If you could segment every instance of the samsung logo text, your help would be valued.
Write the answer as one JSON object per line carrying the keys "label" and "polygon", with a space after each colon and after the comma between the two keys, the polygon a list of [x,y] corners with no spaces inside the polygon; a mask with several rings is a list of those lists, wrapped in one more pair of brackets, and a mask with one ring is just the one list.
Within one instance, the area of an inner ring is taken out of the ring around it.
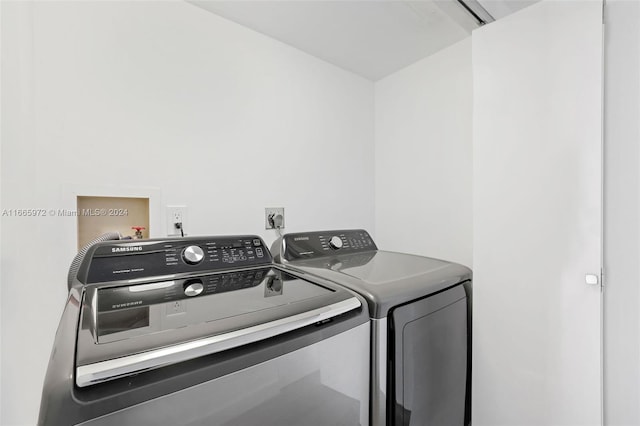
{"label": "samsung logo text", "polygon": [[127,252],[135,252],[142,251],[142,246],[127,246],[125,247],[112,247],[112,253]]}

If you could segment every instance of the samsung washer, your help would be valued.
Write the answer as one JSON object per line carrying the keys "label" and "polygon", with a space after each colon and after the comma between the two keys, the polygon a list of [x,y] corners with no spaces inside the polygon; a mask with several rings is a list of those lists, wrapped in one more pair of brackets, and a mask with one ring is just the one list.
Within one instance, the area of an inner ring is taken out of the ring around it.
{"label": "samsung washer", "polygon": [[87,253],[71,289],[56,337],[43,389],[39,425],[189,425],[284,426],[367,425],[369,412],[369,317],[366,303],[357,295],[323,279],[308,277],[273,265],[269,251],[257,235],[171,239],[115,241],[96,244]]}
{"label": "samsung washer", "polygon": [[273,243],[272,250],[275,260],[287,266],[288,270],[302,272],[327,279],[359,293],[367,300],[371,317],[372,361],[371,426],[403,425],[428,426],[461,426],[468,424],[470,416],[470,302],[471,270],[462,265],[425,257],[379,250],[368,232],[361,230],[335,230],[328,231],[287,234]]}

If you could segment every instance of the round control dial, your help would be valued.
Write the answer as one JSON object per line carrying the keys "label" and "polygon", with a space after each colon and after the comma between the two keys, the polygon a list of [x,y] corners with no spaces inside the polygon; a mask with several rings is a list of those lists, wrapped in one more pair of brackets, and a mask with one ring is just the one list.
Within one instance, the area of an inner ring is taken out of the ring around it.
{"label": "round control dial", "polygon": [[341,249],[343,246],[343,242],[341,238],[337,236],[333,236],[329,241],[329,246],[333,249],[338,250],[336,249]]}
{"label": "round control dial", "polygon": [[204,289],[202,282],[198,280],[199,281],[192,281],[185,283],[184,290],[184,294],[187,296],[191,297],[199,295]]}
{"label": "round control dial", "polygon": [[182,256],[185,262],[189,264],[194,265],[199,263],[203,260],[204,256],[204,251],[198,246],[193,245],[188,247],[183,251]]}

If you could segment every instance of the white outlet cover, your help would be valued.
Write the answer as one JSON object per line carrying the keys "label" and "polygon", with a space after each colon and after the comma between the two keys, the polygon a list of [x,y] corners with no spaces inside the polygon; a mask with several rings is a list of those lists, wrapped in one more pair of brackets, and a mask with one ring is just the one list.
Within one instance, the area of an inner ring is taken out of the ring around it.
{"label": "white outlet cover", "polygon": [[180,230],[175,228],[174,224],[181,219],[182,225],[183,230],[186,236],[188,229],[187,205],[166,205],[166,224],[167,236],[182,236]]}

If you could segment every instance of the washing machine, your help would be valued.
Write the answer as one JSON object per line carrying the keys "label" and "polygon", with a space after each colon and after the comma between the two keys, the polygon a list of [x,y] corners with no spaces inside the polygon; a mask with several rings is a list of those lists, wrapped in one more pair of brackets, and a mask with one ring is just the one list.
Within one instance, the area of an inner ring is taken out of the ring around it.
{"label": "washing machine", "polygon": [[39,425],[134,425],[283,426],[367,425],[369,421],[369,319],[367,303],[358,295],[320,277],[313,277],[287,270],[273,264],[271,254],[260,237],[251,235],[101,242],[89,248],[74,279],[59,326],[44,383],[39,418]]}
{"label": "washing machine", "polygon": [[470,415],[470,289],[472,274],[469,268],[455,263],[414,255],[379,250],[368,232],[364,230],[335,230],[287,234],[275,241],[271,248],[275,261],[285,265],[289,271],[303,272],[310,276],[321,277],[357,292],[366,299],[371,317],[371,426],[462,426],[469,423]]}

